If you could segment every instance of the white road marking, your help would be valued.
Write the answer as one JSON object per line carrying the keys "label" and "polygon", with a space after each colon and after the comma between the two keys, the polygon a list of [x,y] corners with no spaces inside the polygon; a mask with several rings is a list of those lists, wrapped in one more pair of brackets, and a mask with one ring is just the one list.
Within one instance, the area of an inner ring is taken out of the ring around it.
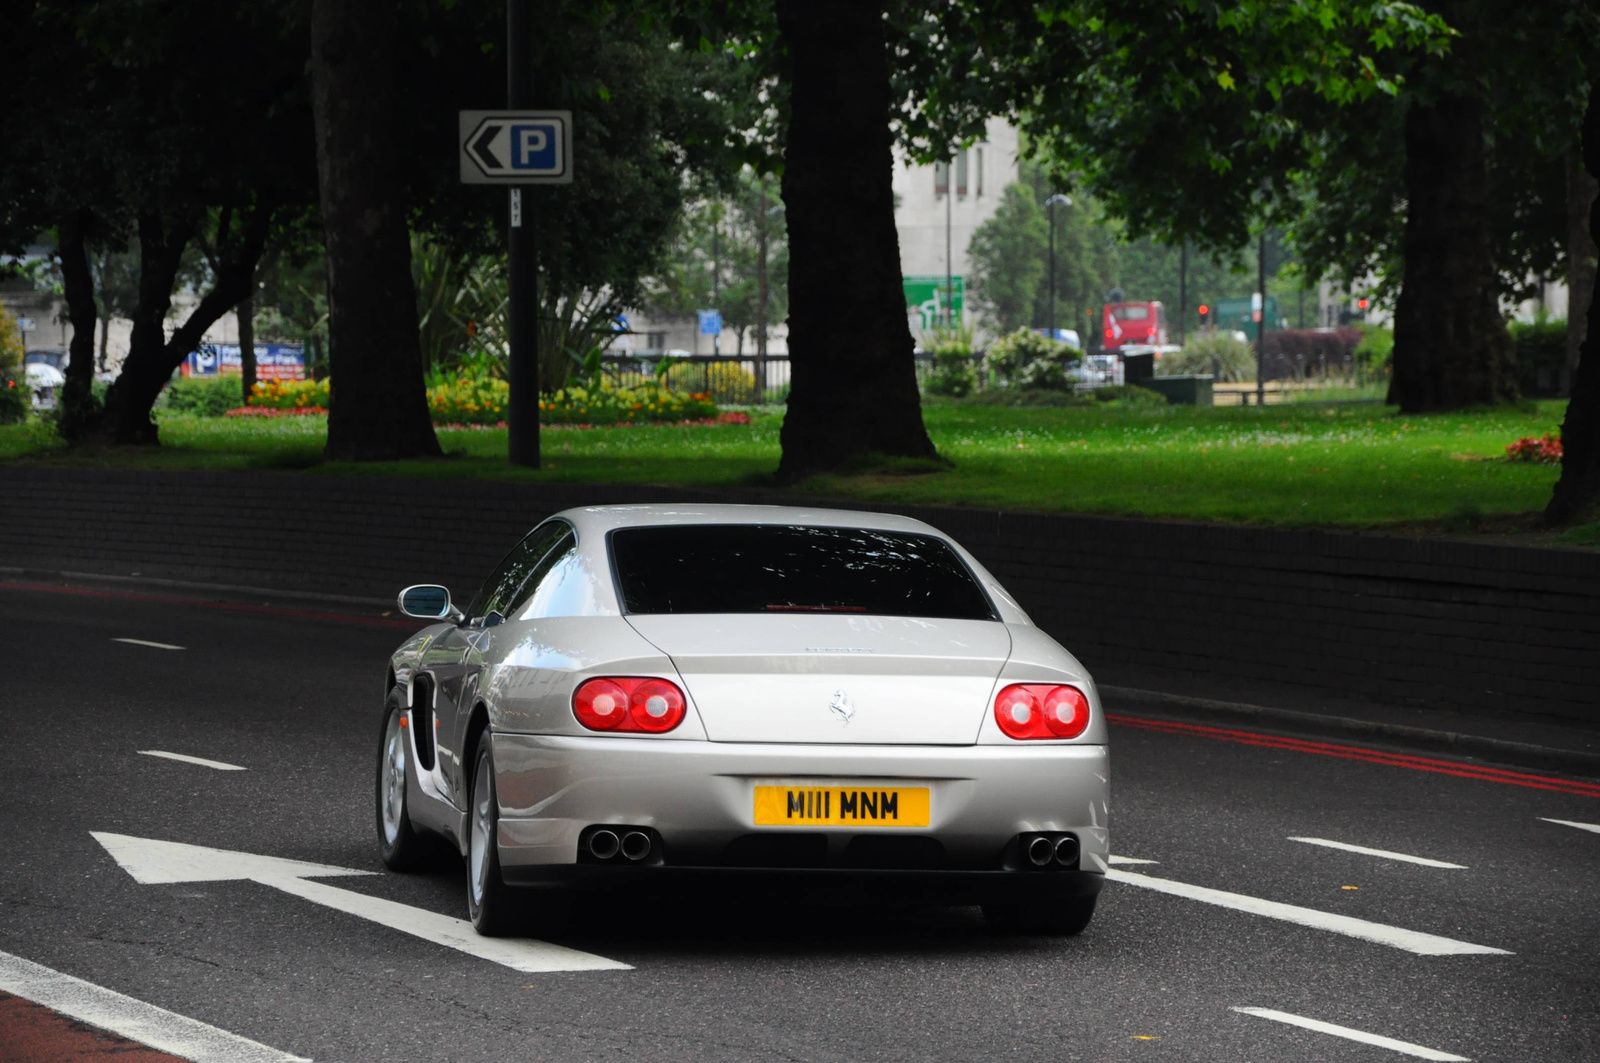
{"label": "white road marking", "polygon": [[296,1056],[4,952],[0,952],[0,990],[26,999],[84,1023],[197,1063],[311,1063],[306,1057]]}
{"label": "white road marking", "polygon": [[1594,824],[1541,817],[1538,817],[1543,821],[1575,828],[1596,833],[1600,833],[1600,824]]}
{"label": "white road marking", "polygon": [[127,637],[115,637],[110,640],[122,643],[166,650],[185,650],[183,646]]}
{"label": "white road marking", "polygon": [[1442,869],[1467,869],[1466,866],[1397,852],[1372,848],[1320,838],[1304,837],[1290,837],[1288,840],[1387,859]]}
{"label": "white road marking", "polygon": [[1322,911],[1125,871],[1107,870],[1108,879],[1218,906],[1332,932],[1393,947],[1421,955],[1512,955],[1508,951]]}
{"label": "white road marking", "polygon": [[482,937],[467,921],[309,880],[317,877],[374,874],[367,871],[103,832],[90,832],[124,870],[142,884],[206,881],[248,880],[522,972],[628,970],[632,967],[606,958],[538,940]]}
{"label": "white road marking", "polygon": [[1110,855],[1107,862],[1112,865],[1154,865],[1159,863],[1158,861],[1120,856],[1116,855]]}
{"label": "white road marking", "polygon": [[1467,1057],[1444,1052],[1407,1042],[1285,1012],[1264,1008],[1235,1006],[1233,1011],[1336,1036],[1386,1049],[1419,1058],[1444,1063],[1471,1063]]}
{"label": "white road marking", "polygon": [[241,766],[213,760],[159,750],[139,750],[138,754],[209,767],[217,770],[230,771],[242,771],[247,769]]}

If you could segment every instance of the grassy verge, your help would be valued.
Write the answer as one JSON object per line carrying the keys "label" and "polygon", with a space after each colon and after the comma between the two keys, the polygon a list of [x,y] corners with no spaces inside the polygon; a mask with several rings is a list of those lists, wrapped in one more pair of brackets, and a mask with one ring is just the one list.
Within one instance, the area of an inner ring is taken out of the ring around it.
{"label": "grassy verge", "polygon": [[[880,466],[854,474],[816,477],[798,489],[874,501],[917,502],[1294,525],[1470,527],[1543,508],[1556,477],[1555,467],[1506,462],[1503,448],[1515,439],[1556,429],[1563,404],[1543,401],[1510,408],[1402,418],[1383,406],[1293,403],[1262,407],[1012,408],[943,403],[925,409],[929,431],[949,468]],[[534,473],[507,465],[505,431],[440,431],[446,459],[354,465],[320,461],[326,422],[319,418],[248,420],[162,416],[162,448],[66,451],[39,425],[0,427],[0,459],[52,466],[88,464],[138,468],[301,469],[322,473],[580,482],[734,486],[764,483],[779,459],[780,409],[755,410],[749,426],[660,426],[591,430],[552,429],[543,433],[544,468]]]}

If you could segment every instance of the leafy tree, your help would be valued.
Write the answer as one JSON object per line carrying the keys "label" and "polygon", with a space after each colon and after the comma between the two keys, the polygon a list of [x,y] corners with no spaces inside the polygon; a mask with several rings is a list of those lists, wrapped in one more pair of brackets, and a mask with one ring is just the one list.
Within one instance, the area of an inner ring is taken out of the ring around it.
{"label": "leafy tree", "polygon": [[[1587,327],[1570,399],[1561,431],[1563,450],[1561,474],[1544,515],[1550,523],[1571,524],[1600,519],[1600,298],[1591,297],[1587,314]],[[1582,158],[1590,176],[1600,180],[1600,63],[1590,70],[1589,94],[1581,135]],[[1590,201],[1589,231],[1600,234],[1600,197]]]}
{"label": "leafy tree", "polygon": [[986,318],[998,333],[1007,333],[1033,325],[1040,288],[1046,285],[1048,230],[1046,216],[1029,185],[1019,182],[1006,186],[994,215],[975,230],[967,251],[972,262],[976,289]]}

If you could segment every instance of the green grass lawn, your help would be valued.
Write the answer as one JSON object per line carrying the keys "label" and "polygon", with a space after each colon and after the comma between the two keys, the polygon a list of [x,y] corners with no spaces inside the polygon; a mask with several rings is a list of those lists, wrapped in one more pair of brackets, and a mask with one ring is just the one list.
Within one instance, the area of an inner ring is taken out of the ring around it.
{"label": "green grass lawn", "polygon": [[[798,490],[864,499],[1295,525],[1377,526],[1455,524],[1465,527],[1502,515],[1530,513],[1544,507],[1558,472],[1555,467],[1507,462],[1503,448],[1518,438],[1556,430],[1564,408],[1559,401],[1464,413],[1403,417],[1380,405],[1295,403],[1269,407],[1011,408],[940,402],[924,409],[930,435],[952,466],[936,470],[891,468],[813,478]],[[665,426],[591,430],[547,429],[542,436],[546,467],[534,473],[507,465],[505,431],[440,431],[446,459],[357,465],[320,462],[325,423],[320,417],[253,421],[161,416],[163,447],[138,450],[66,451],[41,424],[0,427],[0,459],[48,466],[85,464],[143,468],[291,468],[326,473],[583,482],[735,486],[765,483],[778,462],[781,409],[755,410],[750,426]]]}

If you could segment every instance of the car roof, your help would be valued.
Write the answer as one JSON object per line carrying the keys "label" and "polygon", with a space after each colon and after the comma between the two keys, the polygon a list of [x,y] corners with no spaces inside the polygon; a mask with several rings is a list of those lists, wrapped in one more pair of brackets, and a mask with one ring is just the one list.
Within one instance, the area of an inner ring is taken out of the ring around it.
{"label": "car roof", "polygon": [[772,505],[723,504],[638,504],[572,508],[555,515],[574,524],[580,532],[608,532],[616,528],[675,525],[724,524],[772,524],[854,528],[932,534],[948,537],[924,522],[900,515],[863,511]]}

